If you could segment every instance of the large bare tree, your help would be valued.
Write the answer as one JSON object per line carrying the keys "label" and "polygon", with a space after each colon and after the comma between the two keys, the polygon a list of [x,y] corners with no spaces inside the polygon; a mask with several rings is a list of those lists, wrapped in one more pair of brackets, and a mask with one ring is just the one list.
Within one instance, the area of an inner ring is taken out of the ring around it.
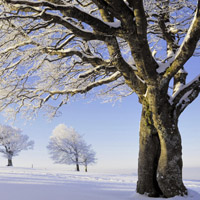
{"label": "large bare tree", "polygon": [[42,108],[52,111],[52,115],[56,115],[58,108],[67,103],[70,99],[87,94],[96,94],[109,99],[122,97],[136,93],[142,106],[142,112],[140,126],[140,143],[137,192],[141,194],[145,193],[151,196],[162,196],[169,197],[188,194],[182,180],[182,153],[181,138],[178,127],[178,119],[184,109],[196,99],[200,91],[200,74],[196,72],[197,77],[190,82],[186,80],[187,73],[184,68],[185,63],[194,55],[198,55],[198,43],[200,36],[200,0],[181,1],[167,0],[118,0],[114,1],[108,0],[50,0],[46,1],[40,0],[31,1],[25,0],[3,0],[1,5],[0,60],[1,65],[0,72],[1,79],[0,90],[0,103],[1,109],[7,109],[7,113],[22,113],[34,115],[36,111]]}

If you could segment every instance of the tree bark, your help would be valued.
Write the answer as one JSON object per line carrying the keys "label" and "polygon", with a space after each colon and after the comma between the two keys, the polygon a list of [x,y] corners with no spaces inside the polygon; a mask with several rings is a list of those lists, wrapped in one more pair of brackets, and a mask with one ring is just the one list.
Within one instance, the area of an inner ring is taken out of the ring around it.
{"label": "tree bark", "polygon": [[157,197],[161,195],[162,195],[162,193],[159,187],[156,179],[158,162],[160,154],[160,144],[158,134],[155,128],[152,124],[152,119],[151,114],[147,105],[143,105],[142,113],[141,117],[140,126],[140,145],[139,149],[138,170],[138,177],[137,188],[137,192],[141,194],[146,194],[150,197]]}
{"label": "tree bark", "polygon": [[8,159],[8,165],[6,166],[13,166],[12,161],[12,159]]}
{"label": "tree bark", "polygon": [[187,194],[187,190],[184,185],[182,179],[182,152],[181,137],[178,128],[178,116],[175,115],[174,109],[177,109],[172,107],[167,99],[167,96],[163,96],[163,90],[158,91],[158,87],[151,87],[147,89],[149,93],[147,98],[149,103],[152,114],[153,124],[157,131],[159,137],[160,145],[160,153],[157,171],[157,176],[156,174],[158,184],[163,194],[166,198],[177,196],[177,195],[182,196]]}
{"label": "tree bark", "polygon": [[173,125],[176,127],[170,128],[169,126],[167,127],[169,131],[166,134],[165,131],[159,133],[160,142],[161,146],[161,153],[158,165],[157,175],[157,179],[159,186],[161,189],[165,197],[172,197],[177,195],[182,196],[187,194],[187,190],[184,185],[182,179],[182,165],[183,167],[182,158],[182,151],[181,138],[180,134],[176,125]]}

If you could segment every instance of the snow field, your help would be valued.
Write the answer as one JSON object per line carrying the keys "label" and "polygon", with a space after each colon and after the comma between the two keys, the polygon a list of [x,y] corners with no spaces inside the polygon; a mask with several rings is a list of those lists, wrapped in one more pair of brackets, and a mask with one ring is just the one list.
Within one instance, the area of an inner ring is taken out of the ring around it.
{"label": "snow field", "polygon": [[[4,200],[64,200],[70,199],[71,200],[150,200],[158,200],[162,198],[149,198],[143,195],[140,195],[135,192],[137,180],[137,175],[132,173],[123,174],[121,173],[100,173],[88,172],[90,173],[68,171],[62,170],[40,169],[23,168],[7,167],[0,167],[0,188],[1,198]],[[178,197],[170,198],[170,200],[200,200],[200,180],[184,180],[185,184],[189,191],[189,195],[186,197]]]}

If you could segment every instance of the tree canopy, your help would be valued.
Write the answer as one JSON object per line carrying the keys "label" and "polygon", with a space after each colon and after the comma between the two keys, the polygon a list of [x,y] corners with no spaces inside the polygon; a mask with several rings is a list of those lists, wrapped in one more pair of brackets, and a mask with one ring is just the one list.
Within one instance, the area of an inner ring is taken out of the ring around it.
{"label": "tree canopy", "polygon": [[[61,1],[27,1],[7,0],[2,2],[1,9],[1,34],[0,47],[1,69],[0,73],[2,81],[0,89],[1,93],[1,109],[13,105],[16,111],[34,114],[37,108],[52,109],[52,116],[56,113],[58,108],[69,101],[69,98],[77,94],[85,94],[101,85],[96,92],[107,99],[117,98],[131,94],[135,92],[141,97],[146,94],[148,84],[153,85],[155,80],[159,81],[160,87],[166,90],[177,72],[181,73],[184,65],[194,53],[199,54],[196,46],[199,39],[199,2],[194,0],[190,1],[144,1],[144,6],[142,1]],[[199,76],[183,87],[174,87],[171,98],[171,103],[175,105],[182,104],[181,109],[176,112],[181,113],[188,104],[197,96],[199,89]],[[184,100],[184,105],[180,102],[187,96]],[[51,102],[56,99],[56,103]]]}

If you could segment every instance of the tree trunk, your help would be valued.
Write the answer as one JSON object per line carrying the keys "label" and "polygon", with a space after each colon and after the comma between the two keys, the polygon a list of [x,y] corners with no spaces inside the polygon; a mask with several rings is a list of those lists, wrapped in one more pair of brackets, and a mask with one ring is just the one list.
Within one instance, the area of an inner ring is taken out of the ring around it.
{"label": "tree trunk", "polygon": [[153,123],[158,133],[160,144],[160,154],[157,171],[157,181],[160,188],[164,196],[168,198],[173,197],[179,195],[183,196],[183,195],[187,194],[187,190],[184,185],[182,179],[182,152],[181,137],[177,126],[178,120],[178,116],[176,116],[174,110],[177,108],[172,107],[167,99],[167,96],[163,95],[163,90],[158,91],[158,87],[153,86],[148,88],[148,95],[147,97],[152,115]]}
{"label": "tree trunk", "polygon": [[140,145],[139,149],[138,170],[138,177],[137,188],[137,192],[141,194],[146,194],[150,197],[157,197],[161,195],[162,195],[162,193],[159,187],[156,179],[158,162],[160,153],[160,144],[158,134],[155,128],[152,124],[152,119],[151,114],[147,105],[143,105],[142,114],[140,124]]}
{"label": "tree trunk", "polygon": [[177,195],[182,196],[187,194],[187,190],[184,185],[182,179],[182,151],[181,138],[177,127],[172,128],[166,127],[170,130],[171,129],[172,131],[168,131],[167,133],[164,131],[160,132],[159,135],[161,147],[161,153],[159,161],[157,175],[157,179],[159,186],[161,189],[165,197],[172,197]]}
{"label": "tree trunk", "polygon": [[78,157],[76,157],[76,171],[80,171],[79,164]]}
{"label": "tree trunk", "polygon": [[8,159],[8,165],[6,166],[13,166],[12,161],[12,159]]}
{"label": "tree trunk", "polygon": [[85,165],[85,172],[89,171],[87,169],[87,165]]}
{"label": "tree trunk", "polygon": [[76,171],[80,171],[79,164],[76,164]]}

